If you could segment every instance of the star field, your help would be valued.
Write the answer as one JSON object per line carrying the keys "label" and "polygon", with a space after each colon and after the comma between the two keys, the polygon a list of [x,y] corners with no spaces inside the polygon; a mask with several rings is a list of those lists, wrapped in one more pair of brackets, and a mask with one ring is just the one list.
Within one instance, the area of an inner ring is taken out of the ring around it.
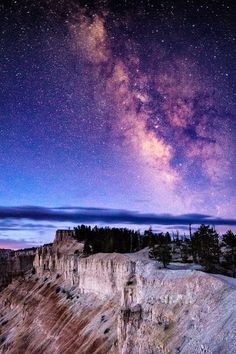
{"label": "star field", "polygon": [[[236,176],[235,172],[236,160],[235,86],[236,58],[235,9],[230,1],[152,1],[52,1],[16,1],[1,3],[0,10],[1,17],[0,38],[1,99],[0,112],[0,194],[1,205],[6,207],[28,205],[55,207],[60,206],[79,206],[137,210],[142,212],[182,214],[199,212],[224,218],[234,218],[236,209]],[[20,232],[22,238],[38,242],[48,239],[49,231],[39,226],[35,234],[35,228]],[[14,226],[6,228],[4,224],[1,236],[6,239],[18,237]]]}

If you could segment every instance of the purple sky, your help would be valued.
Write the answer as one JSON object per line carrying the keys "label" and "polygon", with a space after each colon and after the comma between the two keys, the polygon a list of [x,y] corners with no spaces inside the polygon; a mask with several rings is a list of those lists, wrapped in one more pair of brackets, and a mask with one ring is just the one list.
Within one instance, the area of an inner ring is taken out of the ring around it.
{"label": "purple sky", "polygon": [[[129,225],[135,228],[146,228],[152,223],[155,229],[168,227],[181,228],[186,224],[178,223],[178,215],[211,215],[210,221],[219,226],[219,230],[235,229],[234,221],[236,210],[236,132],[235,103],[236,41],[234,11],[232,3],[228,1],[166,1],[161,3],[154,1],[78,1],[29,1],[23,0],[1,6],[0,59],[1,77],[0,134],[0,247],[13,244],[15,248],[51,241],[56,227],[72,227],[79,223],[115,224],[98,209],[96,219],[87,219],[88,208],[101,208],[115,214],[121,210],[136,216],[155,214],[155,219],[132,218],[128,221],[125,215],[115,221],[116,225]],[[25,206],[41,207],[51,212],[60,207],[77,206],[85,209],[70,212],[72,217],[65,220],[42,218],[36,219],[19,212]],[[163,213],[172,215],[167,223],[163,223]],[[18,211],[18,216],[8,214],[11,206]],[[193,221],[197,224],[208,220],[197,217]]]}

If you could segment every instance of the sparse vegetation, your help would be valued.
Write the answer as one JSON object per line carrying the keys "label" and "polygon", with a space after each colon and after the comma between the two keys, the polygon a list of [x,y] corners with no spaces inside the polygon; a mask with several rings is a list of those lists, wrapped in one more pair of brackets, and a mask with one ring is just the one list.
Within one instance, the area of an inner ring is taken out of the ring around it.
{"label": "sparse vegetation", "polygon": [[231,276],[236,277],[236,235],[230,229],[221,237],[213,227],[206,225],[201,225],[193,234],[190,226],[190,237],[180,236],[178,232],[175,234],[165,233],[156,233],[150,228],[142,234],[138,231],[130,230],[126,228],[108,228],[110,227],[101,228],[82,225],[75,228],[75,238],[80,242],[84,242],[83,256],[88,256],[100,252],[112,253],[113,252],[126,253],[135,252],[149,246],[149,257],[155,259],[162,263],[163,267],[167,267],[170,262],[196,263],[201,265],[206,272],[211,272],[220,273]]}
{"label": "sparse vegetation", "polygon": [[150,258],[153,258],[157,260],[162,263],[164,268],[168,267],[167,266],[170,262],[172,258],[171,251],[171,238],[169,233],[164,234],[162,233],[156,234],[158,235],[153,234],[151,238],[151,245],[149,254]]}
{"label": "sparse vegetation", "polygon": [[84,255],[88,255],[100,252],[110,253],[115,252],[123,253],[139,251],[142,247],[141,242],[142,238],[139,231],[130,230],[126,228],[111,228],[107,227],[103,228],[98,228],[96,225],[93,229],[89,226],[82,225],[75,228],[75,238],[79,241],[84,241]]}
{"label": "sparse vegetation", "polygon": [[223,253],[224,261],[224,266],[228,269],[232,270],[232,276],[235,277],[236,277],[236,234],[235,234],[230,230],[225,234],[223,235],[223,239],[222,246],[224,251]]}

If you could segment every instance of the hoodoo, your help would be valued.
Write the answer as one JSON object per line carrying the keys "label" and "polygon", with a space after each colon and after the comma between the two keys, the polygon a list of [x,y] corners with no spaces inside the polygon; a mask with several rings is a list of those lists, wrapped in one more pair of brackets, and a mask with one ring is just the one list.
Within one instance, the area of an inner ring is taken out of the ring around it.
{"label": "hoodoo", "polygon": [[[235,353],[236,325],[236,292],[234,280],[227,277],[211,275],[190,268],[160,269],[158,262],[148,259],[146,250],[130,254],[111,254],[99,253],[85,258],[82,253],[84,244],[75,240],[70,232],[58,231],[53,243],[38,248],[31,268],[22,269],[18,275],[0,294],[0,353],[24,353],[87,354],[91,353],[102,354],[108,353],[112,354],[191,353]],[[29,257],[28,250],[24,256]],[[17,265],[19,260],[14,256]],[[22,250],[19,257],[23,257]],[[30,258],[34,256],[30,251]]]}

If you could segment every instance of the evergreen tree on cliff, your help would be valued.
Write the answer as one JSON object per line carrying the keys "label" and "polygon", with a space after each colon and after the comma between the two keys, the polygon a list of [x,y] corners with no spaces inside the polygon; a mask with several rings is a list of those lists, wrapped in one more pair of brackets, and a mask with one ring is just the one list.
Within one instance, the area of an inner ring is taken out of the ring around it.
{"label": "evergreen tree on cliff", "polygon": [[206,271],[209,272],[215,271],[219,264],[220,250],[219,240],[219,236],[215,230],[215,229],[209,226],[205,225],[201,225],[197,231],[193,235],[191,239],[192,248],[194,257],[194,260],[203,265]]}
{"label": "evergreen tree on cliff", "polygon": [[165,236],[162,232],[154,238],[155,240],[150,249],[149,254],[150,258],[153,258],[162,263],[164,268],[168,267],[167,266],[170,262],[172,258],[171,253],[170,235],[167,232]]}
{"label": "evergreen tree on cliff", "polygon": [[184,237],[180,245],[180,253],[182,262],[187,263],[189,261],[189,257],[191,253],[191,240],[185,237]]}
{"label": "evergreen tree on cliff", "polygon": [[224,257],[225,258],[227,267],[229,267],[232,271],[232,276],[235,277],[236,277],[236,234],[235,234],[230,230],[225,234],[223,236],[223,247],[225,248]]}

